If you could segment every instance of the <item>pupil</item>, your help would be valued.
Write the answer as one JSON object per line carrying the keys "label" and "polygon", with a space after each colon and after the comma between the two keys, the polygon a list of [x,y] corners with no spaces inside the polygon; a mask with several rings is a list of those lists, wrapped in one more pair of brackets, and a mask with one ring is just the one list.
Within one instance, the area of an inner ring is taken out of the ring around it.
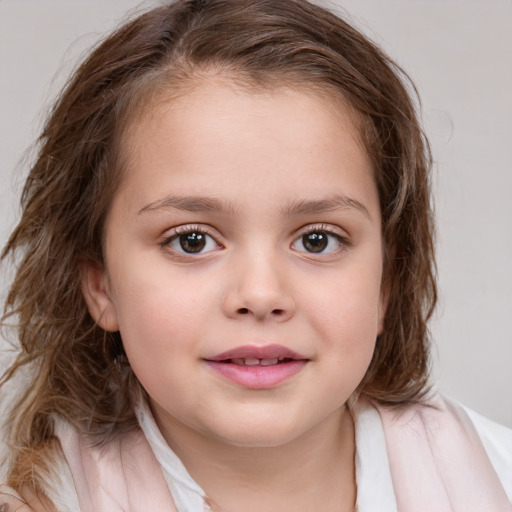
{"label": "pupil", "polygon": [[199,252],[204,249],[206,244],[205,235],[199,232],[193,232],[180,235],[179,240],[181,248],[186,252],[191,253],[195,253]]}
{"label": "pupil", "polygon": [[327,248],[328,242],[328,238],[326,234],[319,232],[314,232],[316,233],[311,233],[303,235],[302,239],[304,247],[310,252],[314,252],[316,253],[321,252]]}

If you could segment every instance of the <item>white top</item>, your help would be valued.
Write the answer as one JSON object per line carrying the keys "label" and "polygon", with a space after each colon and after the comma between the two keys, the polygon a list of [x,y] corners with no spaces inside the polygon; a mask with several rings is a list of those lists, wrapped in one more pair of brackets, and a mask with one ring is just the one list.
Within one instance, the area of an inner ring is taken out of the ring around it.
{"label": "white top", "polygon": [[[397,512],[397,506],[392,482],[384,432],[379,412],[368,402],[361,402],[352,412],[355,424],[356,452],[357,512]],[[180,460],[167,444],[157,426],[147,404],[142,403],[135,409],[142,430],[162,468],[163,474],[171,492],[178,512],[202,512],[210,510],[204,502],[205,493],[189,474]],[[512,430],[491,421],[469,409],[464,408],[473,423],[511,504],[512,502]],[[80,512],[77,495],[71,472],[63,458],[53,461],[52,476],[45,490],[59,512]]]}
{"label": "white top", "polygon": [[[357,512],[397,512],[397,507],[391,477],[384,433],[379,413],[372,405],[366,403],[359,406],[355,415],[357,504]],[[157,459],[162,467],[164,475],[173,496],[178,512],[202,512],[209,509],[204,504],[204,492],[188,473],[180,460],[166,443],[155,422],[147,405],[143,404],[136,411],[142,429],[152,448]],[[501,481],[509,500],[512,502],[512,430],[495,423],[469,409],[465,408],[481,439],[493,466]]]}

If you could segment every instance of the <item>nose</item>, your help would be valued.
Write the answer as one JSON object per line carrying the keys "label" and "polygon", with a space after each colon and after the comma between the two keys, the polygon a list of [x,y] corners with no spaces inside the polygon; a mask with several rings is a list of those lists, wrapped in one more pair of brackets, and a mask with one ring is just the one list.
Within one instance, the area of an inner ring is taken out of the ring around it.
{"label": "nose", "polygon": [[254,255],[249,258],[244,258],[244,262],[234,265],[230,270],[229,288],[224,299],[223,308],[226,315],[231,318],[251,317],[258,321],[272,321],[283,322],[288,320],[294,315],[296,307],[290,291],[290,282],[282,265],[279,265],[278,257],[261,256]]}

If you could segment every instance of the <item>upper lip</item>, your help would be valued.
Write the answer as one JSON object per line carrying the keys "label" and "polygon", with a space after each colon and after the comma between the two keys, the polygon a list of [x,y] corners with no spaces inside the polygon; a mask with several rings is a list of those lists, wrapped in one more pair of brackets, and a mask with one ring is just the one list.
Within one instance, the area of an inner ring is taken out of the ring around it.
{"label": "upper lip", "polygon": [[261,346],[253,345],[246,345],[237,347],[208,358],[206,360],[217,362],[232,359],[243,359],[247,358],[268,359],[276,358],[289,359],[304,360],[308,358],[281,345],[277,344],[272,344]]}

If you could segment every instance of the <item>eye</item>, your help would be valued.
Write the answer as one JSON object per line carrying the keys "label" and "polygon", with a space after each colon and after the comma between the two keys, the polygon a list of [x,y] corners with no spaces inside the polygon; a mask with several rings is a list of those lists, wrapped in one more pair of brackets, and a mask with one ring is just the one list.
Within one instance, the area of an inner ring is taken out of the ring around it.
{"label": "eye", "polygon": [[217,249],[221,246],[210,235],[198,229],[187,229],[189,230],[184,230],[166,239],[163,245],[178,253],[187,254],[203,254]]}
{"label": "eye", "polygon": [[312,230],[300,236],[292,245],[291,248],[300,252],[305,252],[315,254],[329,254],[337,251],[344,246],[348,245],[347,241],[340,235],[324,230]]}

